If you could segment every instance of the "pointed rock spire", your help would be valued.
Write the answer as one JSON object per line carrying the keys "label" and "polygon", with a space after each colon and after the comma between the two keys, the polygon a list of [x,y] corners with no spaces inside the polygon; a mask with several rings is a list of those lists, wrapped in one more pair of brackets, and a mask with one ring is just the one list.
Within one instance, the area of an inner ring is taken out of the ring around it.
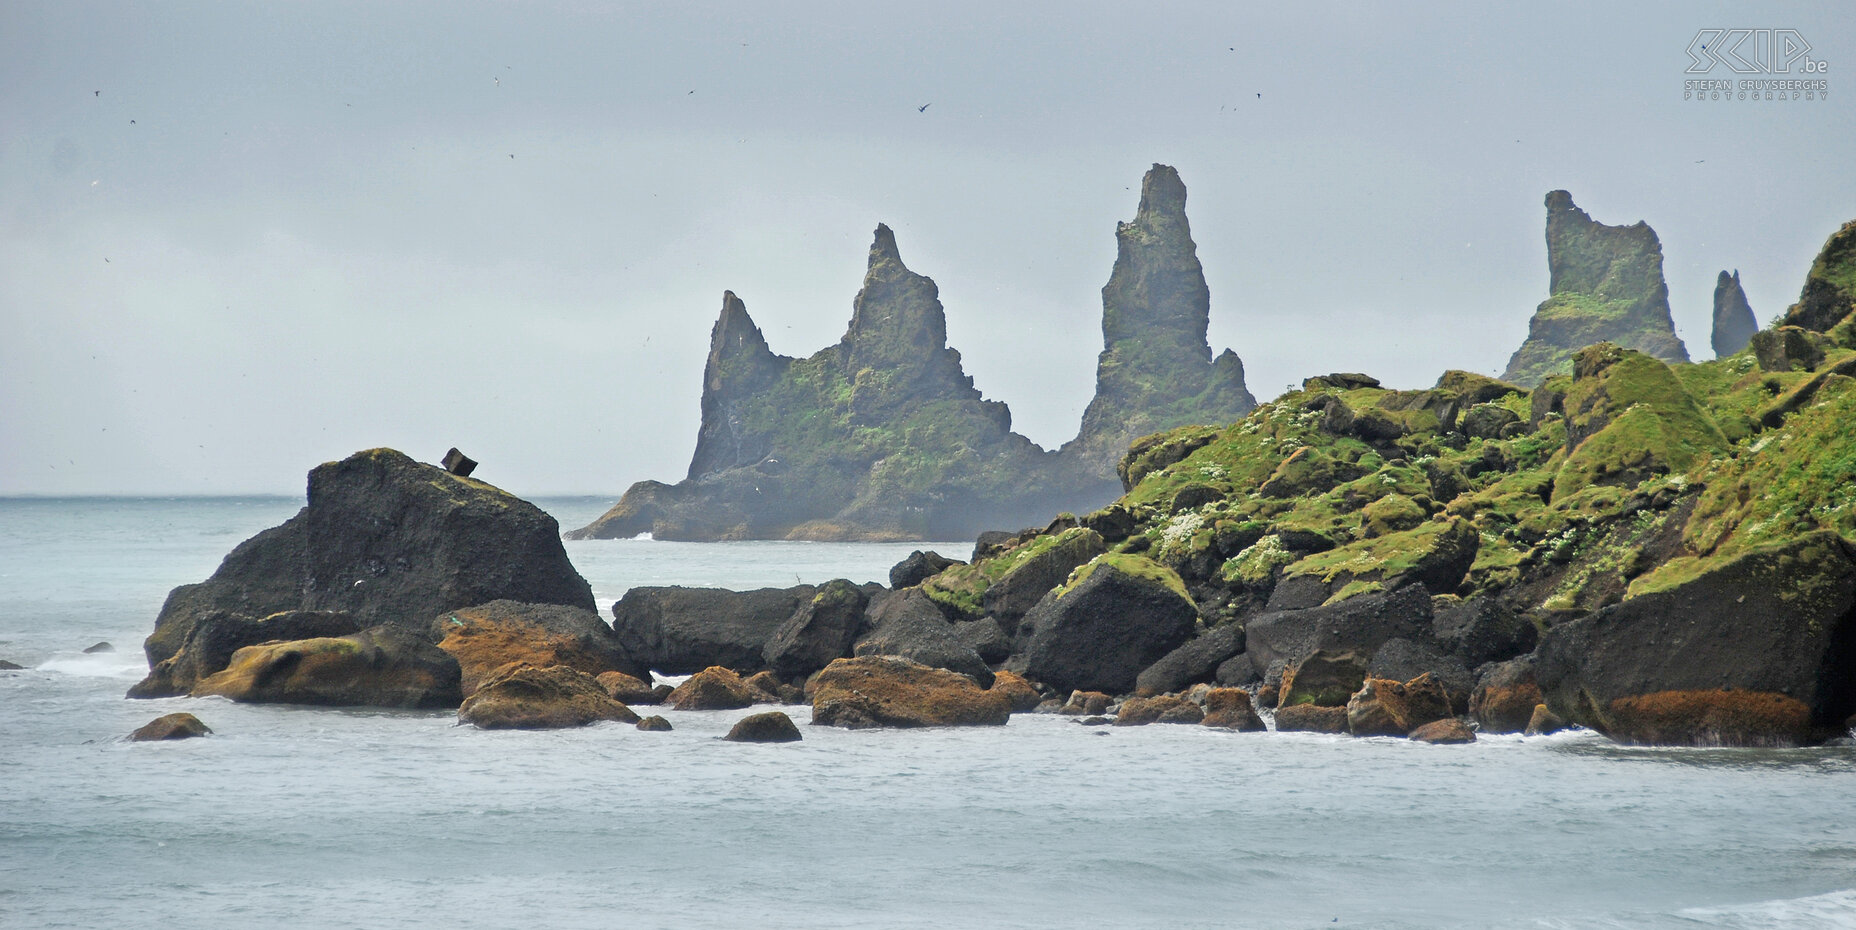
{"label": "pointed rock spire", "polygon": [[1717,358],[1725,358],[1744,349],[1758,329],[1758,323],[1742,288],[1737,270],[1730,274],[1724,269],[1719,274],[1714,295],[1711,338],[1711,346]]}
{"label": "pointed rock spire", "polygon": [[701,407],[701,424],[688,475],[693,478],[735,466],[752,464],[767,454],[769,440],[743,429],[737,406],[779,378],[792,359],[775,355],[747,312],[744,303],[731,291],[724,291],[722,311],[712,329],[710,349],[705,366]]}
{"label": "pointed rock spire", "polygon": [[902,399],[952,393],[979,398],[962,366],[959,353],[946,345],[946,321],[937,286],[930,278],[910,271],[902,261],[892,229],[880,223],[875,232],[863,285],[854,300],[852,319],[840,344],[846,374],[852,378],[854,406],[861,416],[870,416]]}

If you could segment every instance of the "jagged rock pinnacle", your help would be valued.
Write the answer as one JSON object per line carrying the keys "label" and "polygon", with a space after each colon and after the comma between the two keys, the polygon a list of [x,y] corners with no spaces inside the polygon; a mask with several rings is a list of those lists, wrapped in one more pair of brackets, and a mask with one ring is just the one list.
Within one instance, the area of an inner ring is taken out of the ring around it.
{"label": "jagged rock pinnacle", "polygon": [[1748,302],[1736,269],[1732,274],[1723,269],[1719,274],[1714,294],[1711,339],[1711,346],[1717,358],[1723,358],[1736,353],[1745,348],[1758,328],[1757,320]]}
{"label": "jagged rock pinnacle", "polygon": [[724,292],[721,312],[712,330],[710,348],[704,369],[701,424],[688,475],[692,479],[733,467],[753,464],[769,452],[771,438],[745,427],[738,407],[744,398],[751,398],[780,377],[792,360],[773,353],[740,299],[731,291]]}

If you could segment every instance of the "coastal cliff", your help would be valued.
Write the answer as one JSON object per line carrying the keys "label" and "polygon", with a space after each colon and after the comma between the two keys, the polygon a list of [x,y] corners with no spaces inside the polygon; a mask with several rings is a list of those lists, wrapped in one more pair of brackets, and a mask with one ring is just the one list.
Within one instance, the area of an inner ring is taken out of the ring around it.
{"label": "coastal cliff", "polygon": [[1569,370],[1573,352],[1597,342],[1611,342],[1669,362],[1688,362],[1687,350],[1675,334],[1668,301],[1660,243],[1653,229],[1641,221],[1630,226],[1608,226],[1597,222],[1575,205],[1569,192],[1557,189],[1546,196],[1547,217],[1546,234],[1550,271],[1550,297],[1539,306],[1530,322],[1528,337],[1511,358],[1502,379],[1528,388]]}

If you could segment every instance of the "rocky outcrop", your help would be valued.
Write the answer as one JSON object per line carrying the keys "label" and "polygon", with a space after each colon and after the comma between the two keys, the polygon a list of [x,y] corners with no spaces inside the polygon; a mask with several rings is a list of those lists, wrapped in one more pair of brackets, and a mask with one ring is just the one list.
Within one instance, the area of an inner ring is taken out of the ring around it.
{"label": "rocky outcrop", "polygon": [[726,742],[777,743],[802,741],[802,735],[790,717],[782,711],[769,711],[746,716],[737,721],[723,738]]}
{"label": "rocky outcrop", "polygon": [[1428,675],[1405,682],[1385,679],[1368,678],[1346,704],[1349,731],[1355,736],[1406,736],[1423,725],[1440,720],[1451,719],[1452,714],[1449,700],[1441,685]]}
{"label": "rocky outcrop", "polygon": [[500,600],[447,612],[432,620],[430,636],[457,660],[462,672],[461,687],[466,698],[474,692],[480,682],[498,669],[514,663],[538,667],[565,666],[595,677],[608,672],[623,673],[638,682],[649,678],[649,670],[630,659],[609,626],[592,610],[576,607]]}
{"label": "rocky outcrop", "polygon": [[1809,271],[1798,302],[1788,309],[1783,324],[1818,332],[1828,332],[1856,311],[1856,220],[1845,224],[1827,240]]}
{"label": "rocky outcrop", "polygon": [[192,713],[178,712],[159,717],[134,731],[127,737],[131,741],[166,741],[200,737],[214,732]]}
{"label": "rocky outcrop", "polygon": [[1561,500],[1589,486],[1633,487],[1653,477],[1683,471],[1707,457],[1726,450],[1728,444],[1723,433],[1671,369],[1655,359],[1607,342],[1583,348],[1574,355],[1573,380],[1563,402],[1567,457],[1554,477],[1552,497]]}
{"label": "rocky outcrop", "polygon": [[954,565],[962,563],[947,558],[934,551],[915,550],[906,558],[892,567],[889,573],[890,587],[899,590],[917,585],[926,579]]}
{"label": "rocky outcrop", "polygon": [[690,676],[670,694],[668,703],[679,710],[723,710],[743,708],[758,702],[767,701],[768,697],[748,685],[732,670],[722,667],[710,667]]}
{"label": "rocky outcrop", "polygon": [[611,511],[573,535],[590,538],[628,537],[647,532],[660,539],[969,539],[995,522],[1031,523],[1061,509],[1096,506],[1113,493],[1092,489],[1058,458],[1012,430],[1006,405],[984,399],[963,368],[959,352],[947,346],[945,317],[934,282],[904,266],[892,230],[879,225],[849,326],[840,342],[802,360],[773,355],[739,299],[729,292],[713,332],[705,374],[698,444],[687,479],[675,485],[644,481],[634,485]]}
{"label": "rocky outcrop", "polygon": [[999,691],[983,690],[970,677],[891,656],[869,656],[837,660],[815,676],[808,685],[813,707],[812,724],[852,728],[1005,725],[1011,712],[1008,697]]}
{"label": "rocky outcrop", "polygon": [[1744,350],[1759,326],[1742,287],[1737,269],[1732,274],[1724,270],[1719,273],[1713,299],[1711,346],[1716,358],[1725,358]]}
{"label": "rocky outcrop", "polygon": [[1476,735],[1462,720],[1452,717],[1435,721],[1419,726],[1407,734],[1412,741],[1441,745],[1451,745],[1472,743],[1476,741]]}
{"label": "rocky outcrop", "polygon": [[1522,657],[1491,665],[1485,669],[1471,696],[1469,711],[1482,730],[1489,733],[1506,733],[1521,732],[1528,726],[1543,698],[1532,657]]}
{"label": "rocky outcrop", "polygon": [[481,481],[458,476],[390,449],[373,449],[316,468],[308,474],[308,505],[291,519],[236,546],[209,580],[171,591],[144,648],[152,669],[181,650],[197,622],[219,610],[253,619],[296,610],[343,612],[363,627],[384,625],[423,633],[431,618],[443,611],[503,599],[595,609],[590,588],[567,559],[556,521],[533,505]]}
{"label": "rocky outcrop", "polygon": [[805,602],[774,633],[764,646],[763,653],[767,668],[780,678],[788,680],[802,679],[821,669],[834,660],[848,655],[865,625],[865,611],[869,597],[861,588],[844,579],[837,579],[820,586],[811,599]]}
{"label": "rocky outcrop", "polygon": [[1242,360],[1227,349],[1214,360],[1207,341],[1210,297],[1185,212],[1186,189],[1174,167],[1155,164],[1143,179],[1139,206],[1132,222],[1117,223],[1117,258],[1108,283],[1103,287],[1103,350],[1098,359],[1096,393],[1086,409],[1078,435],[1061,453],[1084,464],[1092,474],[1115,479],[1117,465],[1135,438],[1189,424],[1222,424],[1237,420],[1257,405],[1245,384]]}
{"label": "rocky outcrop", "polygon": [[1175,572],[1139,555],[1107,554],[1080,568],[1069,583],[1048,593],[1025,617],[1033,630],[1025,651],[1025,676],[1062,690],[1079,689],[1123,693],[1133,690],[1140,672],[1185,642],[1192,634],[1198,611]]}
{"label": "rocky outcrop", "polygon": [[1421,639],[1428,634],[1432,622],[1430,594],[1420,585],[1409,585],[1387,593],[1368,593],[1329,605],[1300,610],[1267,613],[1250,620],[1247,626],[1247,652],[1259,674],[1267,674],[1274,663],[1294,665],[1318,650],[1334,654],[1350,652],[1368,661],[1383,643],[1394,638]]}
{"label": "rocky outcrop", "polygon": [[1277,698],[1279,708],[1306,704],[1327,707],[1343,707],[1368,677],[1369,660],[1359,652],[1317,649],[1283,670]]}
{"label": "rocky outcrop", "polygon": [[1687,351],[1674,331],[1663,274],[1661,245],[1654,231],[1641,221],[1629,227],[1600,225],[1574,204],[1568,192],[1558,189],[1546,195],[1550,297],[1539,306],[1530,322],[1528,338],[1511,358],[1501,379],[1530,388],[1554,374],[1569,370],[1572,353],[1596,342],[1613,342],[1668,362],[1688,362]]}
{"label": "rocky outcrop", "polygon": [[203,679],[224,669],[238,649],[269,642],[343,636],[360,632],[361,626],[346,612],[291,610],[256,619],[226,610],[212,610],[197,618],[178,652],[152,666],[148,675],[127,693],[129,698],[155,698],[187,695]]}
{"label": "rocky outcrop", "polygon": [[739,592],[722,589],[648,586],[631,588],[613,605],[613,629],[625,651],[643,666],[665,674],[690,674],[715,665],[749,672],[763,667],[767,643],[792,616],[818,593],[812,585],[801,585],[784,589],[759,589]]}
{"label": "rocky outcrop", "polygon": [[1540,643],[1537,673],[1545,701],[1555,714],[1624,742],[1709,745],[1797,745],[1840,733],[1856,705],[1856,563],[1849,543],[1828,532],[1814,532],[1791,542],[1752,548],[1736,558],[1550,630]]}
{"label": "rocky outcrop", "polygon": [[1330,707],[1311,704],[1298,704],[1280,708],[1275,714],[1276,728],[1278,732],[1307,732],[1341,734],[1348,732],[1348,714],[1346,706]]}
{"label": "rocky outcrop", "polygon": [[955,628],[920,590],[910,589],[887,596],[873,606],[869,616],[870,631],[857,641],[852,651],[855,656],[897,656],[931,667],[949,670],[972,678],[983,688],[993,684],[993,673],[974,648],[962,641]]}
{"label": "rocky outcrop", "polygon": [[1228,729],[1244,732],[1264,731],[1268,728],[1255,711],[1249,693],[1239,688],[1215,688],[1205,693],[1203,726]]}
{"label": "rocky outcrop", "polygon": [[555,729],[583,726],[602,721],[638,723],[641,719],[624,704],[612,699],[594,678],[578,670],[562,666],[539,667],[518,664],[506,668],[483,680],[474,694],[463,702],[458,711],[459,721],[484,729]]}
{"label": "rocky outcrop", "polygon": [[411,708],[455,707],[462,700],[459,665],[453,657],[417,635],[390,627],[376,627],[352,635],[270,643],[242,648],[233,654],[226,668],[200,681],[191,692],[193,696],[221,696],[243,703],[283,703],[334,706],[365,706]]}
{"label": "rocky outcrop", "polygon": [[1005,697],[1012,712],[1026,712],[1036,709],[1041,702],[1041,696],[1034,686],[1024,678],[1010,671],[1002,670],[995,674],[993,683],[988,690],[1000,694]]}

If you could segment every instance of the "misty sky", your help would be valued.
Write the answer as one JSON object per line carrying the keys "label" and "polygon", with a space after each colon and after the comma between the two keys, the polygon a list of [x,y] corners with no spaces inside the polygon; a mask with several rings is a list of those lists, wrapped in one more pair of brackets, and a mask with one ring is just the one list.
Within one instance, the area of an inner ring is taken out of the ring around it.
{"label": "misty sky", "polygon": [[[383,444],[433,462],[454,444],[483,462],[477,476],[522,495],[620,492],[635,479],[681,479],[696,437],[701,367],[723,289],[737,292],[778,353],[807,356],[842,335],[877,222],[893,226],[906,264],[938,282],[951,340],[984,394],[1011,404],[1016,428],[1050,448],[1072,437],[1090,393],[1116,222],[1133,217],[1142,173],[1155,161],[1178,167],[1212,296],[1211,342],[1240,354],[1259,399],[1315,373],[1360,369],[1395,387],[1427,387],[1447,367],[1499,373],[1547,290],[1543,195],[1563,187],[1601,223],[1649,222],[1660,235],[1678,334],[1705,360],[1715,273],[1737,267],[1762,323],[1793,302],[1822,240],[1856,213],[1855,120],[1843,75],[1856,69],[1856,7],[1599,3],[1557,10],[1480,2],[1414,12],[1392,5],[1049,3],[834,4],[8,3],[0,5],[0,494],[299,493],[310,466]],[[1681,99],[1689,44],[1700,28],[1795,28],[1830,67],[1828,101],[1698,103]]]}

